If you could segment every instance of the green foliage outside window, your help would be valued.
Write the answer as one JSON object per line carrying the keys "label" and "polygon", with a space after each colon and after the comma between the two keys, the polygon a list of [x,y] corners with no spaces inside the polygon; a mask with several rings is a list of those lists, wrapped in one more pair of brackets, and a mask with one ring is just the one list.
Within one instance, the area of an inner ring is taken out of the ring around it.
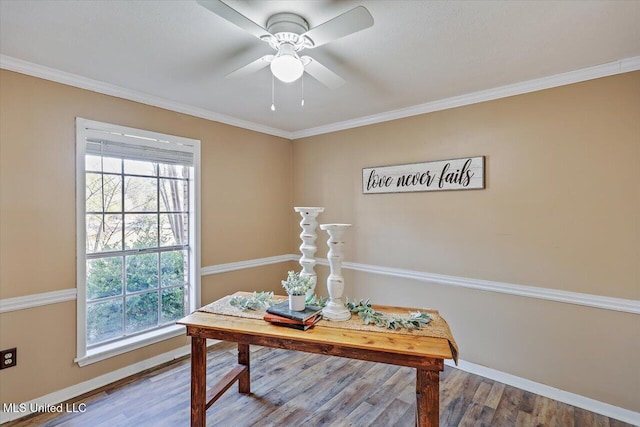
{"label": "green foliage outside window", "polygon": [[[188,261],[187,251],[183,250],[111,256],[87,259],[87,341],[89,345],[145,330],[177,320],[184,315],[185,299],[186,268]],[[158,217],[156,213],[139,213],[151,210],[153,203],[159,210],[157,194],[158,188],[153,178],[135,179],[115,177],[105,174],[104,187],[99,173],[87,173],[87,213],[87,243],[87,253],[105,253],[131,249],[156,248],[169,244],[186,244],[186,234],[187,214],[165,215],[171,221],[160,221],[171,226],[162,234],[171,238],[158,240]],[[173,202],[182,203],[185,199],[182,181],[175,181],[172,185],[164,184],[160,187],[162,210],[177,212],[187,210],[183,205],[167,206]],[[162,165],[161,176],[171,176],[170,165]],[[117,213],[121,210],[122,191],[125,191],[125,215]],[[130,209],[138,213],[127,213]],[[178,190],[181,194],[171,194]]]}

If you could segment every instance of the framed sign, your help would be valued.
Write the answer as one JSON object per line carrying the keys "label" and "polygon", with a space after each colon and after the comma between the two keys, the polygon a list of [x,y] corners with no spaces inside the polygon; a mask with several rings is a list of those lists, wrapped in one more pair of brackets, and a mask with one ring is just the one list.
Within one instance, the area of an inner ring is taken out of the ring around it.
{"label": "framed sign", "polygon": [[484,156],[473,157],[398,165],[363,168],[362,173],[362,194],[394,193],[405,192],[485,189],[484,166],[485,160]]}

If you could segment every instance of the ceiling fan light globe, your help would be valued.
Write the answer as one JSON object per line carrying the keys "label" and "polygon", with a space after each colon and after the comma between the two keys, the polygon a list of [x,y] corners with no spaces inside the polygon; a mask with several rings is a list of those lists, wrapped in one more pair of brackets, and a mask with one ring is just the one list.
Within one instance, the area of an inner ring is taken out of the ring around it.
{"label": "ceiling fan light globe", "polygon": [[290,55],[281,55],[274,58],[270,65],[271,70],[274,76],[283,82],[288,83],[295,81],[301,77],[304,72],[304,67],[300,59]]}

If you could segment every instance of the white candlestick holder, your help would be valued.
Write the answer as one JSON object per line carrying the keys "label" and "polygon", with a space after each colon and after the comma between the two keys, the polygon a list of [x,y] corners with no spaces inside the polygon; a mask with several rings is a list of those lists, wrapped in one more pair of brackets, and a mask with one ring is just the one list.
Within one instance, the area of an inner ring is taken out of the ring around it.
{"label": "white candlestick holder", "polygon": [[321,224],[320,228],[329,234],[329,238],[327,242],[329,249],[327,257],[330,265],[330,274],[327,280],[327,287],[330,298],[328,303],[322,312],[323,318],[332,321],[345,321],[350,319],[351,314],[345,305],[342,299],[344,291],[344,279],[341,272],[341,267],[343,259],[344,234],[351,224]]}
{"label": "white candlestick holder", "polygon": [[302,243],[299,248],[302,254],[299,263],[302,267],[301,275],[306,276],[311,278],[313,284],[311,289],[307,291],[306,296],[314,295],[317,282],[317,275],[314,269],[316,262],[314,255],[317,249],[315,242],[317,237],[316,230],[318,223],[316,219],[318,215],[324,211],[324,207],[294,207],[294,210],[300,214],[302,218],[300,225],[302,229],[300,236]]}

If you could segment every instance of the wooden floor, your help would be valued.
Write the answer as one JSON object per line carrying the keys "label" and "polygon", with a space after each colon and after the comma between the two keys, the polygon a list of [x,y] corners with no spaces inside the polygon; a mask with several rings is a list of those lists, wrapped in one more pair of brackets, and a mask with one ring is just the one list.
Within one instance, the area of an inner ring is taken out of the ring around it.
{"label": "wooden floor", "polygon": [[[207,426],[385,426],[413,426],[415,414],[415,370],[383,364],[259,347],[251,347],[252,395],[240,395],[235,385],[207,411]],[[148,371],[72,401],[87,404],[87,412],[80,414],[40,414],[9,423],[4,426],[109,426],[188,426],[190,413],[190,365],[187,358],[153,370]],[[621,427],[630,425],[452,368],[446,367],[441,376],[440,426],[544,426],[579,427],[598,426]],[[208,356],[208,386],[212,386],[236,361],[236,346],[224,343],[212,347]]]}

